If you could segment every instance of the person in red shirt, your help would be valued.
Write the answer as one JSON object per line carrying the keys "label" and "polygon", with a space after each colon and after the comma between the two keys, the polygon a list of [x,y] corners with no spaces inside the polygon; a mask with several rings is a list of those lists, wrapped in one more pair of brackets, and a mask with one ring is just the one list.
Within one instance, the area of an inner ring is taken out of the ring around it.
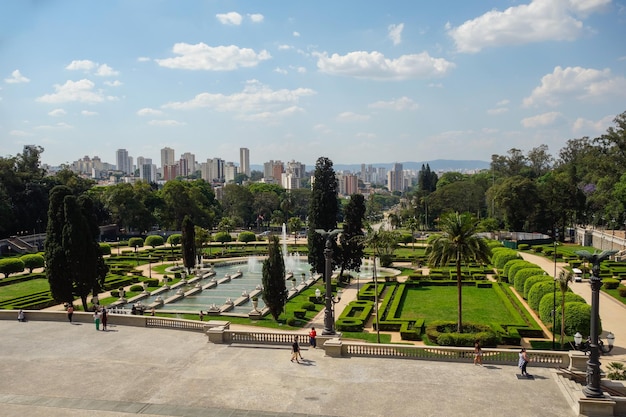
{"label": "person in red shirt", "polygon": [[316,331],[314,327],[312,327],[310,333],[309,331],[309,335],[310,345],[314,348],[316,348]]}

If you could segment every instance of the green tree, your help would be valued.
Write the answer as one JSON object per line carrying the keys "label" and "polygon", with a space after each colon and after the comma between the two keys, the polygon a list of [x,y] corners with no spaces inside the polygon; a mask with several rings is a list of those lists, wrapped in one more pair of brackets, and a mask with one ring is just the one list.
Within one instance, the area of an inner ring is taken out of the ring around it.
{"label": "green tree", "polygon": [[5,258],[0,260],[0,273],[4,274],[4,277],[7,278],[10,274],[14,273],[23,272],[25,268],[25,262],[19,258]]}
{"label": "green tree", "polygon": [[134,248],[134,252],[137,252],[139,248],[144,246],[144,239],[140,237],[133,237],[129,239],[129,247],[130,247]]}
{"label": "green tree", "polygon": [[254,198],[252,194],[247,187],[240,186],[235,184],[226,184],[223,189],[222,206],[224,215],[238,220],[236,225],[245,227],[254,224],[253,206]]}
{"label": "green tree", "polygon": [[45,258],[40,254],[27,254],[20,257],[20,258],[24,263],[24,267],[28,269],[31,274],[35,268],[43,268],[45,264]]}
{"label": "green tree", "polygon": [[274,319],[277,320],[284,310],[288,294],[285,283],[285,266],[279,244],[279,240],[277,236],[272,236],[268,248],[268,258],[263,262],[262,273],[262,281],[263,289],[262,298]]}
{"label": "green tree", "polygon": [[405,225],[409,230],[411,233],[411,237],[412,247],[414,251],[415,249],[415,232],[418,230],[419,226],[417,219],[415,217],[411,217],[406,221]]}
{"label": "green tree", "polygon": [[366,210],[365,203],[365,197],[361,194],[352,194],[350,199],[344,210],[344,221],[342,233],[339,238],[341,246],[340,251],[341,266],[340,276],[343,276],[344,270],[360,271],[364,250],[363,235],[364,237],[363,224]]}
{"label": "green tree", "polygon": [[294,238],[294,244],[298,243],[297,242],[297,233],[302,229],[303,225],[302,220],[298,217],[291,217],[288,222],[289,229],[292,234],[293,234]]}
{"label": "green tree", "polygon": [[557,284],[562,295],[561,300],[561,325],[560,338],[561,350],[564,346],[565,330],[565,309],[566,299],[565,295],[569,289],[569,285],[573,279],[573,273],[568,270],[561,270],[557,278]]}
{"label": "green tree", "polygon": [[99,230],[94,214],[92,199],[84,195],[77,198],[73,193],[71,189],[65,186],[57,186],[51,191],[47,234],[45,246],[46,268],[46,273],[54,300],[71,303],[76,295],[81,298],[83,309],[87,310],[87,297],[89,293],[97,294],[102,287],[108,268],[104,262],[97,239],[99,235]]}
{"label": "green tree", "polygon": [[246,231],[239,233],[238,238],[239,241],[245,243],[252,242],[256,241],[256,236],[253,232],[249,231]]}
{"label": "green tree", "polygon": [[204,252],[204,244],[210,242],[210,232],[202,227],[195,226],[194,231],[196,251],[198,257],[198,261],[200,264],[202,256]]}
{"label": "green tree", "polygon": [[145,241],[145,245],[155,248],[158,246],[162,246],[164,243],[164,239],[162,236],[158,235],[150,235],[146,237]]}
{"label": "green tree", "polygon": [[[319,157],[316,163],[314,174],[314,181],[311,196],[308,217],[308,261],[311,266],[312,271],[319,273],[324,273],[325,265],[324,251],[325,239],[314,230],[318,229],[329,231],[337,228],[337,219],[339,212],[339,206],[337,198],[338,192],[338,184],[332,161],[324,157]],[[338,252],[336,242],[333,241],[333,264],[337,266],[339,253]]]}
{"label": "green tree", "polygon": [[194,224],[189,216],[185,216],[183,220],[182,227],[182,242],[183,264],[187,268],[188,272],[194,267],[196,260],[196,252],[195,235]]}
{"label": "green tree", "polygon": [[469,213],[460,214],[455,212],[446,214],[441,217],[439,224],[441,232],[429,238],[426,252],[430,266],[444,266],[451,262],[455,263],[457,282],[457,297],[458,307],[457,332],[462,333],[462,280],[461,267],[462,263],[475,262],[481,262],[488,263],[491,255],[491,250],[485,239],[477,235],[478,221]]}

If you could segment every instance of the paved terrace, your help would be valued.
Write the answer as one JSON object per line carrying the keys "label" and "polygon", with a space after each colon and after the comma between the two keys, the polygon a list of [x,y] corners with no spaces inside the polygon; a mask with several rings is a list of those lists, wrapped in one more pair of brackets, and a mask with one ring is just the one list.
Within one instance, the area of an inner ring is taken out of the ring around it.
{"label": "paved terrace", "polygon": [[0,412],[2,416],[63,417],[86,416],[104,417],[141,415],[152,416],[463,416],[572,416],[573,412],[554,379],[554,370],[528,367],[535,379],[517,379],[517,364],[476,366],[471,363],[434,362],[421,360],[365,358],[327,358],[322,349],[303,349],[304,363],[298,364],[289,361],[290,351],[283,347],[232,346],[211,344],[203,334],[183,331],[117,326],[112,316],[109,332],[96,331],[94,325],[85,323],[0,321],[0,350],[2,357],[0,364]]}

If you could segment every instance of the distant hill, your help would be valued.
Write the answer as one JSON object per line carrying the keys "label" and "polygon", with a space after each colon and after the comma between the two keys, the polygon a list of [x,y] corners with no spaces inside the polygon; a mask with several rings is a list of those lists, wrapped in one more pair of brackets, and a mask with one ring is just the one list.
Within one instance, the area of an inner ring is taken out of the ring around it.
{"label": "distant hill", "polygon": [[[462,172],[475,170],[488,169],[490,166],[490,162],[478,160],[450,160],[439,159],[435,160],[418,162],[399,162],[403,165],[403,169],[416,170],[420,170],[422,166],[428,164],[432,171],[457,171]],[[343,171],[360,172],[361,168],[361,164],[334,164],[335,171]],[[370,165],[377,168],[382,167],[388,170],[392,169],[393,163],[374,163],[365,165]],[[251,170],[263,171],[263,165],[251,165]],[[314,165],[307,165],[306,166],[307,171],[313,171]]]}

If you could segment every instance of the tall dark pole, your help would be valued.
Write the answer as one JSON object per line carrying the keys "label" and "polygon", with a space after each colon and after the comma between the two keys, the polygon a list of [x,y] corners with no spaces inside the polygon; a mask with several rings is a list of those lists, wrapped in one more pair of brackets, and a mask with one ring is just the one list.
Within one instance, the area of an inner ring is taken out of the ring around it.
{"label": "tall dark pole", "polygon": [[602,280],[599,275],[600,269],[600,263],[617,251],[604,251],[600,253],[591,254],[586,251],[577,251],[576,254],[590,261],[592,265],[592,271],[590,279],[590,283],[592,292],[590,326],[590,343],[589,347],[590,355],[587,364],[587,385],[582,389],[585,396],[589,398],[602,398],[603,394],[600,385],[600,354],[598,342],[599,316],[599,294],[602,284]]}
{"label": "tall dark pole", "polygon": [[330,238],[327,237],[324,251],[325,263],[325,283],[326,287],[325,302],[325,310],[323,335],[335,335],[333,308],[332,303],[332,287],[331,283],[332,271],[332,260],[333,252]]}
{"label": "tall dark pole", "polygon": [[556,319],[556,290],[557,268],[556,266],[557,262],[557,248],[558,232],[555,225],[554,242],[554,264],[553,287],[553,303],[552,316],[553,320],[552,333],[552,350],[555,350],[555,341]]}

